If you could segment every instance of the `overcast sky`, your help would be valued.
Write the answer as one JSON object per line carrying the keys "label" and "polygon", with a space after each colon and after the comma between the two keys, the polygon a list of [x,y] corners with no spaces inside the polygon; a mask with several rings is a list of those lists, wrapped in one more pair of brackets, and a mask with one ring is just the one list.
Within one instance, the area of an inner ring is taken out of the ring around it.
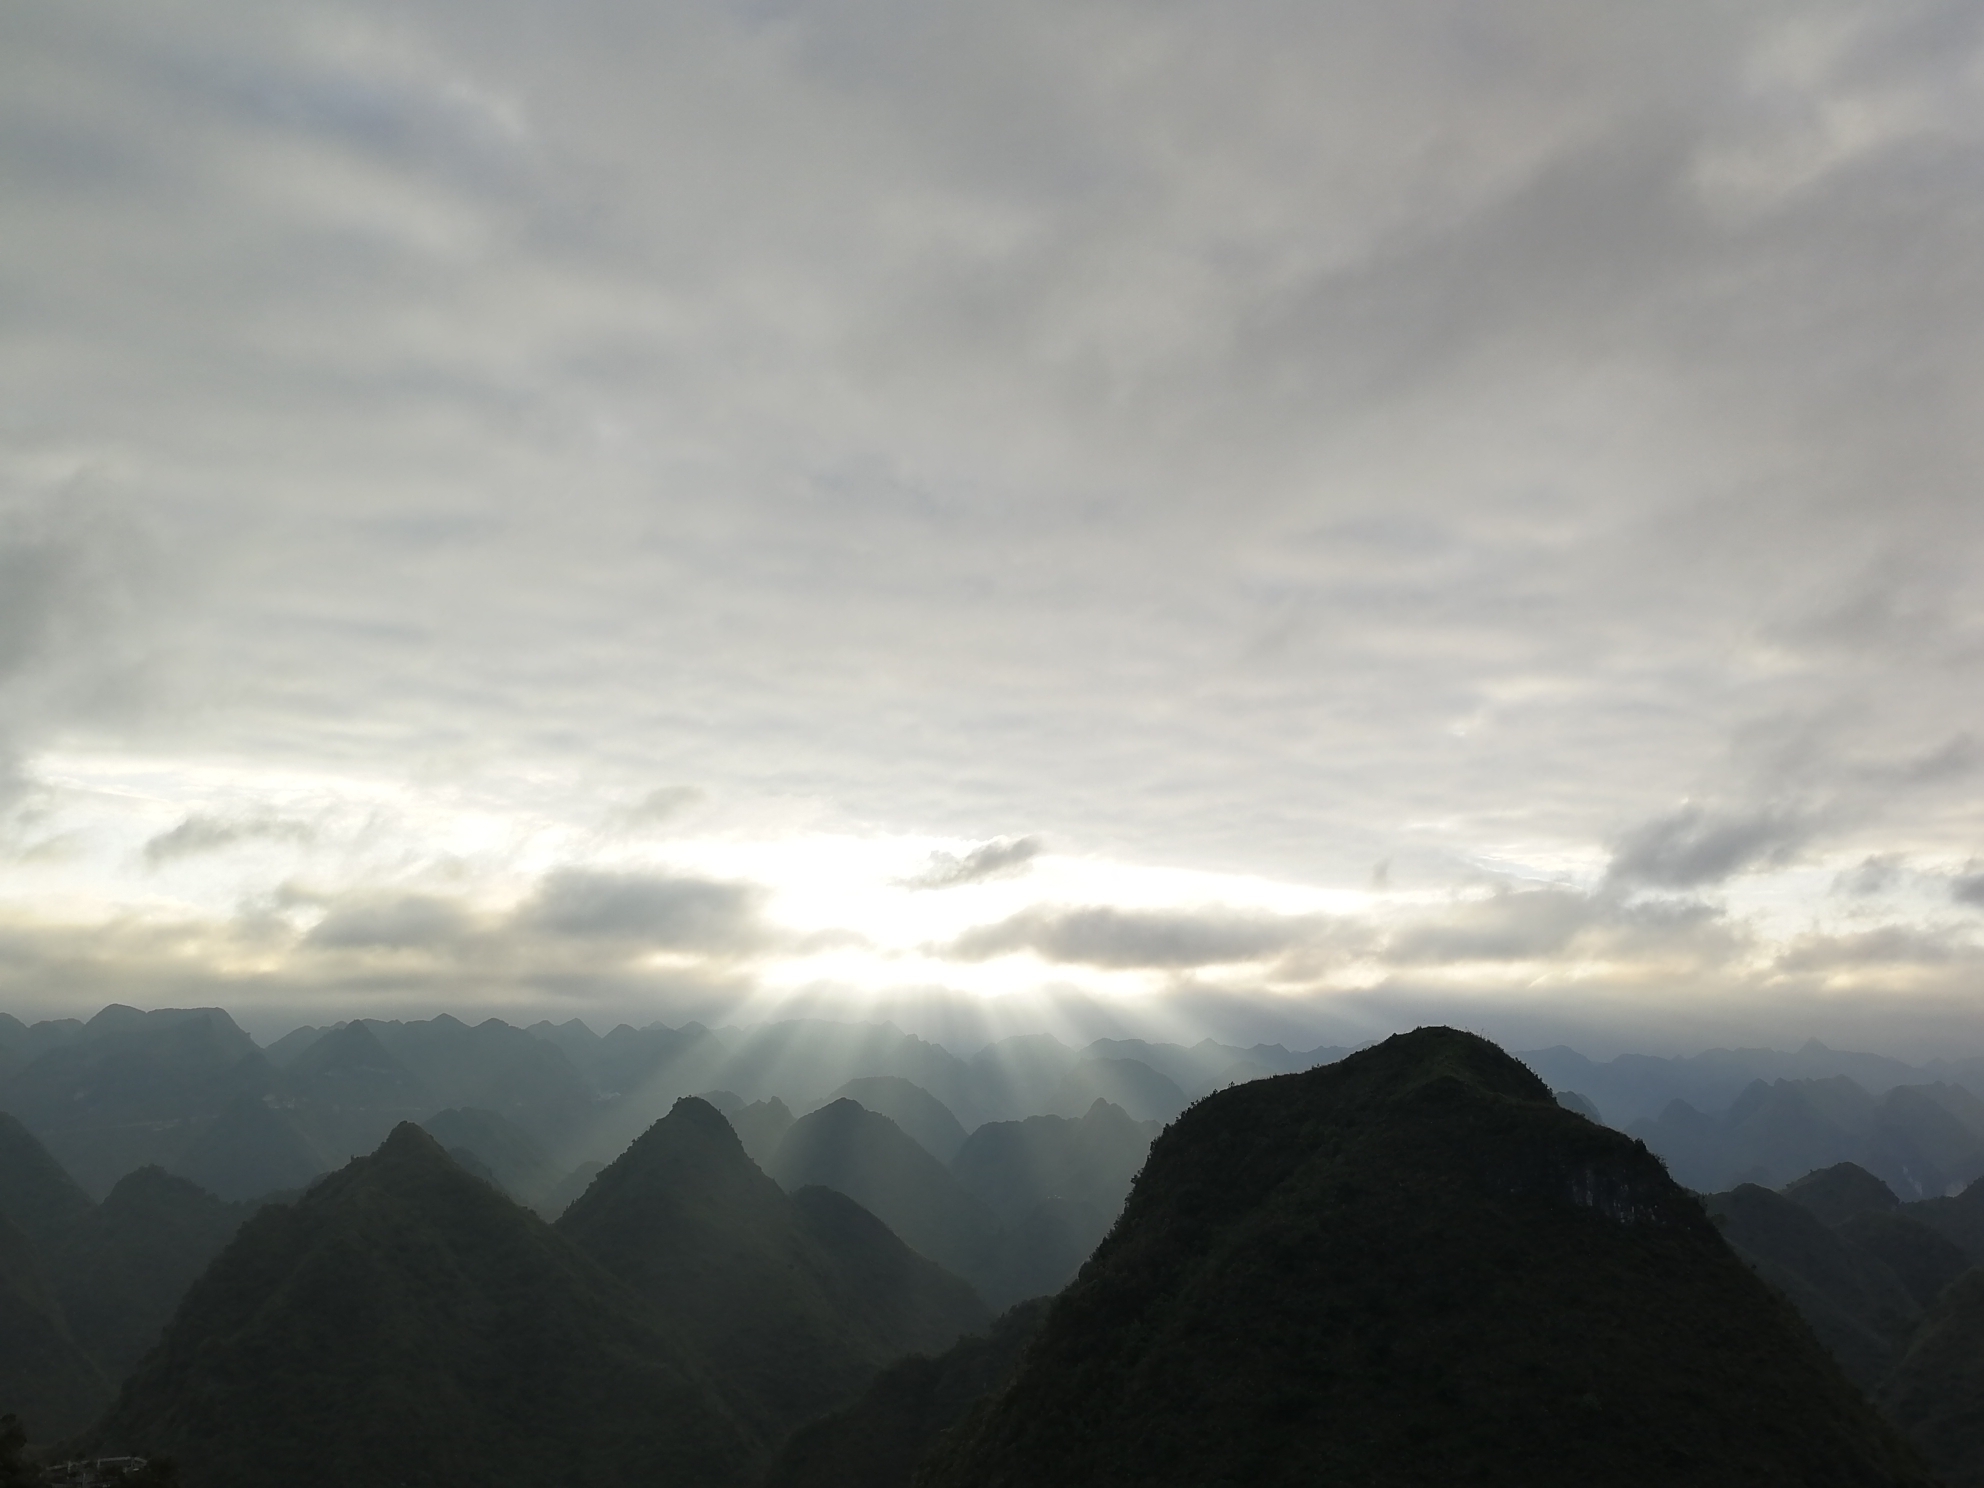
{"label": "overcast sky", "polygon": [[259,1032],[357,1012],[744,1021],[795,1011],[883,1017],[956,1038],[1033,1028],[1348,1041],[1438,1015],[1517,1042],[1676,1050],[1730,1041],[1984,1052],[1984,7],[1959,3],[1281,3],[503,0],[364,4],[29,0],[0,15],[0,743],[5,752],[0,1004],[24,1017],[195,1001],[227,1005]]}

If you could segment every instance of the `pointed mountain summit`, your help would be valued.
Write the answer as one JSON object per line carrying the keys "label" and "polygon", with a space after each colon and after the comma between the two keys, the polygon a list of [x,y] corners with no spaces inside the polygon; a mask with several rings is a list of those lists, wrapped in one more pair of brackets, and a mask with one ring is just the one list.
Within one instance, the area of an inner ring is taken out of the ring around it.
{"label": "pointed mountain summit", "polygon": [[842,1098],[853,1100],[867,1110],[887,1117],[941,1163],[949,1163],[966,1140],[967,1133],[952,1111],[928,1091],[899,1076],[867,1076],[848,1081],[821,1103],[822,1107]]}
{"label": "pointed mountain summit", "polygon": [[407,1122],[375,1151],[320,1182],[293,1206],[270,1206],[251,1219],[186,1297],[160,1345],[145,1359],[94,1436],[97,1450],[170,1454],[192,1481],[221,1488],[278,1482],[302,1486],[392,1481],[436,1485],[533,1485],[547,1482],[743,1484],[763,1455],[676,1339],[631,1293],[528,1212],[460,1169],[428,1134]]}
{"label": "pointed mountain summit", "polygon": [[1926,1485],[1929,1478],[1788,1309],[1731,1252],[1695,1201],[1640,1144],[1558,1107],[1544,1083],[1489,1042],[1450,1029],[1419,1029],[1317,1070],[1239,1085],[1202,1100],[1159,1137],[1118,1224],[1052,1309],[1012,1383],[945,1442],[918,1482],[948,1485],[1421,1484],[1460,1482],[1540,1488],[1598,1483]]}
{"label": "pointed mountain summit", "polygon": [[989,1209],[960,1185],[947,1168],[889,1118],[842,1098],[798,1120],[784,1135],[765,1170],[789,1191],[815,1184],[844,1193],[876,1215],[915,1250],[957,1274],[977,1281],[996,1253],[999,1225]]}
{"label": "pointed mountain summit", "polygon": [[560,1218],[556,1229],[680,1326],[715,1374],[755,1403],[755,1421],[772,1437],[851,1399],[882,1366],[907,1352],[939,1352],[962,1334],[984,1327],[988,1314],[967,1285],[911,1251],[878,1220],[841,1195],[812,1192],[789,1196],[750,1161],[729,1123],[714,1105],[684,1097],[594,1181]]}
{"label": "pointed mountain summit", "polygon": [[1729,1244],[1768,1283],[1790,1301],[1850,1379],[1871,1390],[1895,1364],[1919,1318],[1919,1305],[1888,1266],[1859,1252],[1792,1197],[1747,1184],[1702,1201]]}
{"label": "pointed mountain summit", "polygon": [[1865,1214],[1892,1213],[1900,1207],[1900,1200],[1881,1179],[1853,1162],[1843,1162],[1810,1173],[1790,1183],[1782,1190],[1784,1197],[1807,1209],[1824,1225],[1836,1227]]}
{"label": "pointed mountain summit", "polygon": [[159,1339],[183,1296],[249,1217],[251,1205],[225,1202],[188,1180],[151,1166],[125,1176],[79,1228],[51,1271],[73,1336],[113,1382],[124,1378]]}

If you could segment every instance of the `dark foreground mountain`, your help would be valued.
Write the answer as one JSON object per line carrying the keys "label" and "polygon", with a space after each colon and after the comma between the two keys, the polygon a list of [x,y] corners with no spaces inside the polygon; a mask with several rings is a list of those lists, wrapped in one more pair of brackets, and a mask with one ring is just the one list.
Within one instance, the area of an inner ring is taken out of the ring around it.
{"label": "dark foreground mountain", "polygon": [[82,1429],[104,1407],[111,1390],[103,1374],[75,1341],[48,1279],[27,1236],[6,1217],[0,1215],[0,1411],[20,1417],[24,1428],[40,1440],[50,1440]]}
{"label": "dark foreground mountain", "polygon": [[1565,1485],[1599,1483],[1867,1485],[1928,1483],[1911,1453],[1858,1395],[1790,1310],[1731,1253],[1700,1208],[1641,1146],[1559,1107],[1541,1081],[1490,1043],[1449,1029],[1400,1035],[1328,1068],[1234,1087],[1199,1102],[1158,1139],[1119,1224],[1054,1307],[1013,1382],[948,1439],[918,1480],[930,1485],[1299,1483]]}
{"label": "dark foreground mountain", "polygon": [[702,1099],[685,1098],[597,1177],[559,1220],[556,1229],[673,1323],[740,1401],[765,1441],[777,1441],[794,1426],[846,1403],[884,1366],[907,1353],[940,1351],[988,1321],[987,1311],[965,1283],[912,1251],[872,1214],[839,1193],[810,1187],[789,1195],[751,1162],[724,1116]]}
{"label": "dark foreground mountain", "polygon": [[1046,1316],[1050,1299],[1037,1297],[1006,1312],[986,1335],[966,1337],[935,1359],[917,1354],[884,1371],[852,1406],[796,1432],[783,1448],[765,1478],[763,1488],[909,1488],[916,1469],[942,1433],[956,1424],[987,1394],[1005,1384]]}
{"label": "dark foreground mountain", "polygon": [[1746,1183],[1727,1193],[1711,1195],[1703,1202],[1728,1242],[1761,1278],[1790,1301],[1851,1380],[1867,1391],[1877,1386],[1898,1361],[1920,1319],[1921,1305],[1883,1260],[1850,1244],[1838,1229],[1824,1224],[1811,1209],[1786,1195]]}
{"label": "dark foreground mountain", "polygon": [[1876,1396],[1885,1410],[1929,1460],[1947,1488],[1980,1488],[1984,1483],[1984,1271],[1972,1270],[1946,1289],[1929,1310],[1908,1352]]}
{"label": "dark foreground mountain", "polygon": [[444,1485],[689,1483],[723,1485],[745,1482],[760,1451],[686,1347],[628,1289],[525,1210],[459,1168],[432,1138],[409,1123],[396,1129],[380,1149],[324,1180],[293,1205],[268,1207],[250,1221],[188,1295],[159,1348],[146,1358],[95,1435],[99,1449],[170,1454],[202,1488],[369,1483]]}
{"label": "dark foreground mountain", "polygon": [[162,1335],[181,1299],[252,1213],[254,1205],[226,1203],[186,1179],[149,1166],[126,1176],[71,1234],[50,1265],[66,1318],[77,1340],[113,1383],[123,1379]]}
{"label": "dark foreground mountain", "polygon": [[38,1442],[80,1432],[108,1405],[117,1383],[158,1338],[180,1298],[248,1215],[250,1206],[227,1204],[183,1179],[151,1166],[125,1176],[100,1206],[93,1203],[27,1130],[11,1118],[0,1114],[0,1413],[16,1413]]}
{"label": "dark foreground mountain", "polygon": [[1937,1200],[1904,1205],[1881,1179],[1850,1162],[1806,1174],[1777,1194],[1749,1184],[1703,1201],[1732,1246],[1769,1283],[1792,1303],[1849,1376],[1871,1392],[1881,1385],[1905,1354],[1943,1289],[1970,1267],[1964,1249],[1918,1217],[1962,1206],[1963,1200]]}

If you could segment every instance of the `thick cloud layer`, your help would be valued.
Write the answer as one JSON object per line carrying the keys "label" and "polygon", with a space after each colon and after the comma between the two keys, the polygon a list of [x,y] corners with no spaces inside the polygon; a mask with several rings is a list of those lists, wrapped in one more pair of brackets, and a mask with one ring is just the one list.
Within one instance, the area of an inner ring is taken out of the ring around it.
{"label": "thick cloud layer", "polygon": [[[1668,1023],[1740,996],[1796,1022],[1824,999],[1956,997],[1979,914],[1984,335],[1984,19],[1956,1],[1614,7],[1471,0],[1166,8],[1110,0],[992,5],[295,4],[113,2],[0,16],[0,286],[0,697],[12,770],[0,897],[28,939],[113,923],[181,974],[288,976],[468,956],[460,989],[428,968],[405,996],[468,996],[504,935],[533,947],[516,997],[664,973],[730,994],[1143,976],[1138,995],[1335,998],[1508,974],[1565,1010],[1631,993]],[[1226,877],[1160,893],[1133,879],[1160,867]]]}

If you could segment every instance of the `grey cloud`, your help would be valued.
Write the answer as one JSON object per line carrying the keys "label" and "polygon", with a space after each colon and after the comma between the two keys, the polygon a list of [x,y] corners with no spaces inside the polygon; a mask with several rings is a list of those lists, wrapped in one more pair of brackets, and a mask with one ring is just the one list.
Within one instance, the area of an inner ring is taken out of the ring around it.
{"label": "grey cloud", "polygon": [[1591,922],[1591,902],[1585,895],[1563,890],[1548,889],[1499,893],[1487,899],[1456,904],[1436,918],[1409,927],[1394,935],[1386,945],[1386,960],[1405,964],[1484,961],[1516,961],[1549,957],[1563,950],[1575,935]]}
{"label": "grey cloud", "polygon": [[1625,832],[1616,845],[1606,874],[1613,882],[1681,890],[1719,883],[1742,871],[1763,866],[1779,866],[1789,861],[1814,837],[1819,825],[1811,815],[1795,808],[1717,809],[1690,803]]}
{"label": "grey cloud", "polygon": [[1315,920],[1248,915],[1212,909],[1198,912],[1129,910],[1104,907],[1029,910],[996,923],[967,931],[945,948],[946,954],[967,961],[979,961],[1019,951],[1031,951],[1049,961],[1120,969],[1139,968],[1171,969],[1268,960],[1316,936],[1320,927]]}
{"label": "grey cloud", "polygon": [[1044,843],[1035,835],[1013,838],[999,838],[982,844],[961,857],[945,852],[933,853],[924,869],[904,881],[907,887],[922,889],[950,888],[1019,874],[1044,849]]}
{"label": "grey cloud", "polygon": [[[209,611],[174,640],[184,704],[163,729],[104,727],[110,746],[212,760],[251,739],[304,769],[401,780],[410,763],[543,821],[683,778],[821,822],[959,835],[986,821],[1025,822],[1123,858],[1355,886],[1384,857],[1407,884],[1520,839],[1552,866],[1687,793],[1732,804],[1645,821],[1615,843],[1614,885],[1685,889],[1790,860],[1815,823],[1776,799],[1849,803],[1887,835],[1850,850],[1959,855],[1968,839],[1928,783],[1966,784],[1980,670],[1970,599],[1984,554],[1975,489],[1978,218],[1975,5],[1843,5],[1829,50],[1804,7],[1465,5],[1138,7],[827,5],[783,12],[581,3],[555,28],[532,8],[312,7],[15,6],[0,55],[0,171],[13,183],[0,263],[15,308],[0,356],[0,403],[20,411],[0,481],[102,469],[188,551],[214,555]],[[72,568],[56,583],[23,571],[15,716],[70,717],[129,670],[70,662]],[[1514,928],[1467,921],[1399,944],[1431,957],[1548,942],[1556,909]],[[549,892],[516,934],[616,956],[631,942],[546,928],[607,920]],[[1807,750],[1743,752],[1756,718],[1818,719]]]}
{"label": "grey cloud", "polygon": [[698,787],[677,785],[657,788],[649,792],[625,814],[631,824],[646,826],[659,825],[679,817],[694,807],[708,800],[708,792]]}
{"label": "grey cloud", "polygon": [[1904,875],[1904,860],[1898,854],[1877,854],[1868,856],[1856,867],[1835,877],[1831,892],[1856,897],[1870,897],[1889,892],[1902,882]]}
{"label": "grey cloud", "polygon": [[1960,904],[1984,908],[1984,871],[1969,870],[1954,877],[1950,882],[1950,893],[1952,900]]}
{"label": "grey cloud", "polygon": [[1711,958],[1729,950],[1730,930],[1717,910],[1688,900],[1627,904],[1608,894],[1589,895],[1564,887],[1505,890],[1484,898],[1459,901],[1398,930],[1383,944],[1382,959],[1388,964],[1404,967],[1458,963],[1551,961],[1578,955],[1601,954],[1624,960],[1683,951]]}
{"label": "grey cloud", "polygon": [[1842,971],[1871,972],[1878,976],[1883,970],[1901,970],[1975,964],[1984,959],[1984,950],[1967,936],[1906,925],[1889,925],[1843,935],[1808,935],[1797,938],[1777,957],[1777,967],[1788,973],[1820,973]]}
{"label": "grey cloud", "polygon": [[147,652],[160,630],[159,615],[146,613],[158,599],[156,560],[138,526],[80,477],[49,485],[13,479],[0,459],[0,697],[7,707],[0,728],[0,799],[17,793],[24,780],[18,773],[16,753],[37,743],[41,735],[65,722],[125,721],[145,700]]}
{"label": "grey cloud", "polygon": [[568,869],[549,874],[515,915],[516,928],[574,941],[625,942],[649,947],[717,954],[741,953],[766,946],[773,938],[759,915],[766,893],[755,885],[665,874]]}
{"label": "grey cloud", "polygon": [[220,851],[246,842],[264,841],[304,844],[315,840],[315,829],[307,822],[274,817],[233,818],[191,814],[171,828],[150,838],[143,846],[143,858],[154,868],[183,858]]}
{"label": "grey cloud", "polygon": [[474,933],[475,920],[461,904],[439,896],[415,893],[395,894],[361,894],[337,901],[305,937],[305,945],[328,950],[408,950],[437,951],[458,948]]}

